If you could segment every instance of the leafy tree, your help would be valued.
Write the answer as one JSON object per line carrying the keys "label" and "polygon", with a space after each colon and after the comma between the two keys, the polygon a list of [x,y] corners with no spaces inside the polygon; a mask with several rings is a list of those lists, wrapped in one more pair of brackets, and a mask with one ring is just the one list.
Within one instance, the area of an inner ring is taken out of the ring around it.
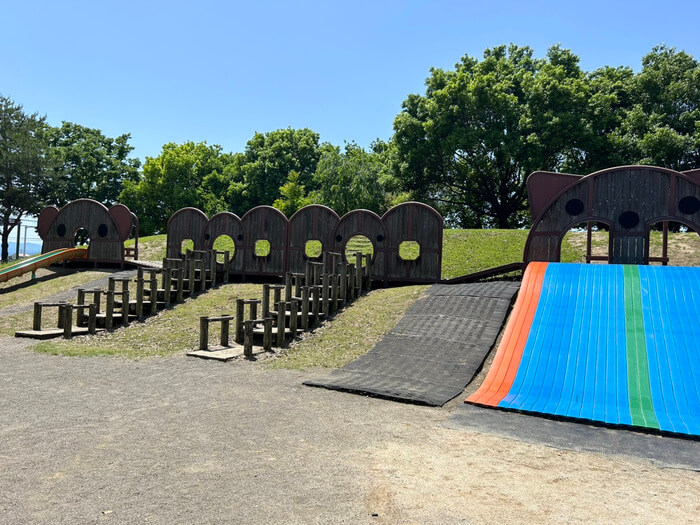
{"label": "leafy tree", "polygon": [[298,210],[312,201],[306,196],[305,186],[299,183],[300,174],[295,171],[290,171],[287,182],[280,187],[280,198],[274,201],[273,206],[281,211],[289,218]]}
{"label": "leafy tree", "polygon": [[386,209],[386,194],[382,184],[382,175],[388,172],[388,167],[383,163],[380,153],[368,152],[353,142],[345,145],[345,151],[341,152],[339,147],[327,148],[319,161],[314,180],[318,188],[311,196],[315,201],[330,207],[341,215],[355,209],[365,208],[380,213]]}
{"label": "leafy tree", "polygon": [[437,204],[450,221],[466,227],[497,226],[503,228],[525,223],[525,178],[536,169],[558,170],[582,163],[585,158],[581,151],[585,144],[586,116],[588,94],[585,77],[578,65],[578,57],[557,46],[549,49],[546,59],[534,59],[530,48],[511,45],[486,50],[482,62],[465,54],[453,71],[432,68],[425,95],[411,95],[403,102],[403,111],[394,119],[395,140],[398,151],[397,174],[406,190],[411,190],[418,198]]}
{"label": "leafy tree", "polygon": [[139,159],[129,158],[129,154],[134,148],[127,143],[131,135],[125,134],[115,138],[106,137],[100,130],[87,127],[64,121],[61,127],[48,129],[49,152],[57,186],[52,193],[51,202],[58,205],[62,205],[79,198],[91,198],[109,206],[117,201],[122,190],[125,181],[138,181],[140,163]]}
{"label": "leafy tree", "polygon": [[44,207],[49,185],[49,176],[46,170],[46,158],[45,117],[41,117],[36,114],[26,114],[21,106],[5,96],[0,95],[0,221],[2,245],[1,257],[3,262],[8,261],[9,238],[18,221],[26,214],[36,214]]}
{"label": "leafy tree", "polygon": [[217,174],[223,173],[226,164],[231,162],[231,156],[222,154],[219,145],[209,146],[205,142],[195,143],[190,141],[179,145],[172,143],[165,144],[158,158],[147,157],[144,165],[142,179],[138,182],[126,181],[119,199],[139,216],[140,226],[143,235],[164,231],[169,217],[175,212],[183,207],[192,206],[206,209],[208,192],[204,185],[204,180],[208,181],[209,188],[213,187],[213,181],[218,180]]}

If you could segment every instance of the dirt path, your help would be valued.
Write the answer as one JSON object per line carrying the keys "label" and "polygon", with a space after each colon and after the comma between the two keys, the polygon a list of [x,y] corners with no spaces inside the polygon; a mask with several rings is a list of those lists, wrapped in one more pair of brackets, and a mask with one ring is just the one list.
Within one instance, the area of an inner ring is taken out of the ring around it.
{"label": "dirt path", "polygon": [[584,522],[692,522],[700,511],[700,475],[695,472],[655,468],[648,462],[559,450],[476,433],[448,429],[440,426],[457,400],[443,409],[420,407],[301,386],[301,380],[326,375],[329,371],[300,372],[272,370],[250,363],[221,364],[181,357],[145,359],[137,362],[111,358],[68,358],[34,354],[23,340],[0,339],[0,372],[0,523],[93,523],[389,523]]}

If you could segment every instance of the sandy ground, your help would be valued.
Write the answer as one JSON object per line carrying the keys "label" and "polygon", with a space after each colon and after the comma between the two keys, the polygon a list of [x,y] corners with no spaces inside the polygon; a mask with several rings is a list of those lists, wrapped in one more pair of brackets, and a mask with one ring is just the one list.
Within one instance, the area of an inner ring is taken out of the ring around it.
{"label": "sandy ground", "polygon": [[0,523],[419,523],[568,522],[693,523],[700,514],[700,473],[655,467],[648,461],[559,450],[479,433],[441,427],[458,400],[438,410],[301,386],[302,380],[325,375],[327,370],[301,372],[265,369],[260,363],[217,363],[178,356],[131,361],[114,358],[68,358],[33,354],[25,340],[0,339],[0,443]]}

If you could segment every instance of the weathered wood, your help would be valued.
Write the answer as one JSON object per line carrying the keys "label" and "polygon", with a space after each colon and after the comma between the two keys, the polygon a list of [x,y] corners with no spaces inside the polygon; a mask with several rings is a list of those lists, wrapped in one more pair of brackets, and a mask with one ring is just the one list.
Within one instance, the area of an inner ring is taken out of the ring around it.
{"label": "weathered wood", "polygon": [[292,298],[292,276],[291,272],[287,272],[285,275],[285,301],[289,302]]}
{"label": "weathered wood", "polygon": [[235,214],[228,212],[220,212],[210,218],[204,230],[204,247],[208,249],[212,249],[217,239],[222,236],[228,236],[234,243],[233,253],[227,251],[228,255],[224,255],[223,272],[224,283],[228,282],[228,273],[242,274],[244,269],[245,233],[243,225],[240,218]]}
{"label": "weathered wood", "polygon": [[270,310],[269,306],[270,294],[270,285],[266,282],[262,287],[262,291],[261,316],[265,319],[268,315]]}
{"label": "weathered wood", "polygon": [[138,321],[142,322],[144,318],[144,272],[142,268],[137,268],[136,287],[136,313]]}
{"label": "weathered wood", "polygon": [[[305,272],[306,263],[309,259],[306,253],[306,245],[308,241],[318,241],[321,245],[321,252],[329,250],[333,241],[332,234],[339,220],[338,215],[331,209],[321,205],[312,205],[301,208],[289,219],[288,252],[288,270],[296,273]],[[305,284],[311,284],[309,279]],[[312,260],[319,260],[318,257]]]}
{"label": "weathered wood", "polygon": [[244,357],[249,358],[253,356],[253,340],[254,320],[246,320],[244,326]]}
{"label": "weathered wood", "polygon": [[322,312],[327,315],[329,314],[329,309],[330,289],[329,287],[330,281],[328,273],[323,272],[322,277]]}
{"label": "weathered wood", "polygon": [[281,348],[285,343],[285,320],[286,304],[281,301],[276,304],[277,308],[277,346]]}
{"label": "weathered wood", "polygon": [[39,302],[35,302],[33,310],[33,320],[32,329],[35,331],[40,331],[42,322],[42,304]]}
{"label": "weathered wood", "polygon": [[289,326],[292,338],[295,338],[298,330],[299,301],[293,298],[290,303],[290,317]]}
{"label": "weathered wood", "polygon": [[[246,275],[282,276],[285,272],[285,264],[287,240],[287,218],[278,210],[270,206],[259,206],[248,211],[241,219],[245,232],[245,247],[243,251],[244,263],[243,269]],[[269,242],[269,254],[265,256],[258,256],[255,252],[255,245],[260,239]]]}
{"label": "weathered wood", "polygon": [[200,327],[199,350],[208,350],[209,324],[209,320],[207,316],[200,316]]}
{"label": "weathered wood", "polygon": [[347,262],[341,259],[339,275],[340,279],[340,292],[339,290],[341,304],[344,306],[348,299],[347,294],[347,275],[348,267]]}
{"label": "weathered wood", "polygon": [[97,305],[93,303],[89,305],[88,324],[88,330],[89,334],[95,334],[97,330],[96,317],[97,319]]}
{"label": "weathered wood", "polygon": [[167,258],[176,258],[182,255],[181,249],[183,241],[188,239],[193,241],[195,249],[201,249],[203,242],[203,233],[208,221],[208,217],[204,213],[197,209],[188,207],[180,210],[171,216],[167,225]]}
{"label": "weathered wood", "polygon": [[68,339],[72,338],[73,318],[73,304],[67,303],[62,307],[64,316],[63,327],[64,329],[63,338]]}
{"label": "weathered wood", "polygon": [[170,306],[171,299],[172,285],[172,270],[169,268],[163,270],[163,278],[164,300],[165,306],[166,308]]}
{"label": "weathered wood", "polygon": [[122,325],[126,327],[129,323],[129,311],[130,307],[129,294],[129,289],[122,291],[122,305],[121,309],[122,317]]}
{"label": "weathered wood", "polygon": [[177,290],[176,294],[177,302],[179,303],[183,302],[184,298],[184,275],[185,271],[184,268],[178,268],[177,271]]}
{"label": "weathered wood", "polygon": [[302,286],[301,297],[302,297],[301,302],[302,306],[301,319],[301,326],[304,331],[309,329],[309,302],[310,289],[308,285]]}
{"label": "weathered wood", "polygon": [[150,310],[150,315],[154,315],[157,313],[158,291],[157,274],[157,270],[149,270],[149,288]]}
{"label": "weathered wood", "polygon": [[330,307],[331,313],[335,313],[338,309],[339,289],[338,280],[339,276],[335,273],[330,275],[331,281],[331,292]]}
{"label": "weathered wood", "polygon": [[236,302],[235,334],[235,342],[239,344],[243,344],[243,329],[244,313],[245,303],[243,299],[237,299]]}
{"label": "weathered wood", "polygon": [[272,332],[273,318],[267,317],[263,319],[264,332],[263,333],[263,349],[268,352],[272,350]]}
{"label": "weathered wood", "polygon": [[320,305],[320,298],[321,286],[311,286],[310,288],[312,293],[312,306],[313,326],[315,327],[319,324],[320,320],[320,313],[319,309]]}
{"label": "weathered wood", "polygon": [[221,329],[220,342],[221,346],[228,346],[229,344],[230,320],[232,319],[229,317],[221,318]]}
{"label": "weathered wood", "polygon": [[105,326],[106,330],[110,330],[113,328],[114,308],[114,290],[108,290],[104,293],[106,293]]}

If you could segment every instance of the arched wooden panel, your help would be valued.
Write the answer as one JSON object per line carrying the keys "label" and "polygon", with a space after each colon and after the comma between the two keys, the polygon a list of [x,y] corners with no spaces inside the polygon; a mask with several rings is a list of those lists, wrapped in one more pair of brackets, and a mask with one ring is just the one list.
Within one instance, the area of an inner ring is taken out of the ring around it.
{"label": "arched wooden panel", "polygon": [[178,210],[169,220],[167,227],[167,258],[179,258],[181,255],[181,246],[183,241],[190,238],[194,244],[194,249],[203,249],[203,236],[208,220],[207,216],[201,211],[195,208],[189,207]]}
{"label": "arched wooden panel", "polygon": [[[288,220],[282,212],[270,206],[259,206],[248,211],[241,219],[244,230],[243,271],[248,275],[261,275],[280,276],[285,273],[285,259],[287,243],[287,228]],[[268,256],[256,256],[255,251],[255,245],[258,240],[269,241],[270,249]]]}
{"label": "arched wooden panel", "polygon": [[[75,246],[74,239],[75,234],[79,229],[84,228],[90,237],[87,258],[96,261],[120,262],[124,260],[124,252],[122,235],[116,219],[105,206],[98,202],[91,199],[79,199],[66,205],[56,213],[55,208],[51,207],[40,215],[39,222],[39,232],[43,240],[42,253],[62,248],[71,248]],[[117,217],[123,220],[122,213]]]}
{"label": "arched wooden panel", "polygon": [[[387,239],[386,248],[386,279],[393,281],[438,282],[441,278],[441,269],[443,230],[443,220],[439,213],[431,207],[425,204],[414,202],[406,202],[398,205],[387,211],[381,219],[385,227]],[[420,251],[417,260],[405,260],[400,257],[400,247],[402,243],[408,241],[419,244]]]}
{"label": "arched wooden panel", "polygon": [[330,251],[333,245],[333,233],[340,219],[338,215],[330,208],[320,205],[310,205],[300,209],[289,219],[287,263],[288,271],[297,272],[304,272],[308,258],[305,254],[306,243],[311,240],[320,241],[323,250]]}
{"label": "arched wooden panel", "polygon": [[341,217],[333,233],[333,251],[343,253],[344,258],[345,247],[348,241],[355,235],[364,235],[372,242],[374,249],[374,256],[372,260],[372,276],[376,279],[385,279],[386,269],[387,232],[381,219],[377,214],[368,210],[354,210]]}
{"label": "arched wooden panel", "polygon": [[243,224],[240,218],[235,214],[228,212],[222,212],[213,216],[208,222],[204,230],[203,239],[203,249],[212,249],[216,240],[219,236],[226,235],[230,237],[234,243],[234,251],[229,262],[229,270],[233,272],[242,273],[245,259],[245,232]]}
{"label": "arched wooden panel", "polygon": [[[558,261],[560,254],[560,240],[569,228],[577,224],[603,220],[610,225],[610,240],[611,246],[610,263],[647,264],[649,256],[647,225],[662,220],[682,222],[689,225],[700,224],[700,184],[690,175],[652,166],[622,166],[599,171],[576,180],[567,174],[567,184],[562,184],[563,189],[554,195],[534,220],[526,245],[524,257],[525,261]],[[532,174],[528,182],[528,191],[538,191],[538,185],[544,187],[545,183],[551,183],[552,174],[537,172]]]}

